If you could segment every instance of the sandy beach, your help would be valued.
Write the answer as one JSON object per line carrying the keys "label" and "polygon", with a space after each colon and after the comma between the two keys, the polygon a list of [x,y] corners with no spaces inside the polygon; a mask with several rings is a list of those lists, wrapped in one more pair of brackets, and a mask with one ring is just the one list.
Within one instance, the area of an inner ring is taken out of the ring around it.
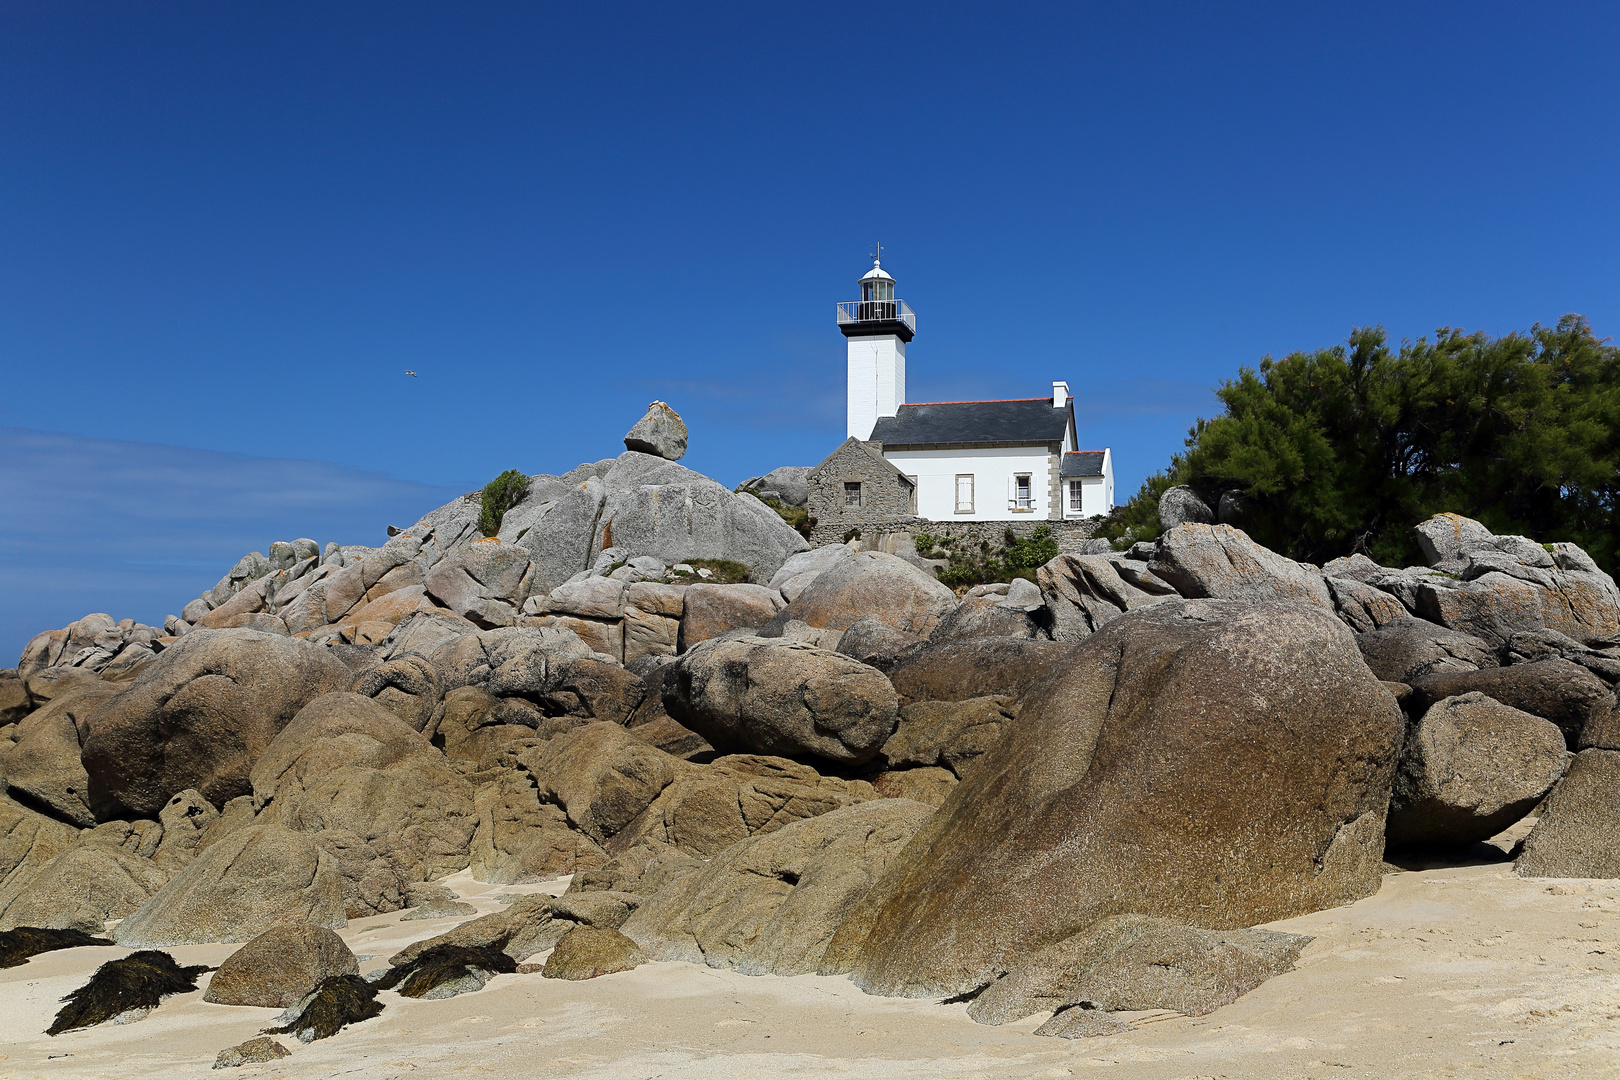
{"label": "sandy beach", "polygon": [[[305,1047],[285,1036],[291,1058],[241,1068],[240,1076],[401,1078],[442,1076],[623,1078],[952,1077],[1276,1078],[1504,1078],[1620,1075],[1620,881],[1517,879],[1506,861],[1389,873],[1376,897],[1271,925],[1316,937],[1295,968],[1212,1015],[1126,1014],[1137,1029],[1114,1037],[1071,1042],[1032,1036],[1045,1014],[998,1028],[971,1023],[965,1005],[867,996],[842,977],[752,977],[680,963],[658,963],[588,982],[570,983],[521,974],[498,976],[484,991],[439,1001],[411,1001],[385,991],[382,1016]],[[169,999],[145,1021],[49,1038],[41,1034],[64,996],[120,949],[77,949],[44,955],[0,975],[5,1022],[0,1077],[172,1078],[211,1075],[216,1052],[256,1034],[276,1016],[275,1010],[207,1005],[200,991]],[[370,972],[401,946],[453,927],[459,919],[402,921],[403,913],[355,921],[342,934]],[[445,882],[482,913],[498,909],[502,893],[562,890],[566,879],[535,886],[487,886],[460,874]],[[197,946],[170,950],[184,963],[219,964],[236,946]]]}

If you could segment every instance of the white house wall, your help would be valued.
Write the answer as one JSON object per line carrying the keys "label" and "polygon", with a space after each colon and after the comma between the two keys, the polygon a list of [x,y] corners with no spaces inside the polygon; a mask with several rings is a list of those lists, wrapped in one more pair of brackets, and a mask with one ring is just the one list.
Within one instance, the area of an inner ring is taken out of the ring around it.
{"label": "white house wall", "polygon": [[[936,521],[1047,519],[1050,515],[1050,459],[1044,446],[961,450],[886,450],[884,456],[902,472],[917,479],[917,515]],[[1033,504],[1032,510],[1015,512],[1009,509],[1009,487],[1011,478],[1018,473],[1030,473]],[[975,475],[973,513],[955,512],[955,481],[958,474]]]}
{"label": "white house wall", "polygon": [[1074,511],[1069,509],[1068,486],[1075,478],[1066,478],[1061,481],[1064,517],[1074,519],[1106,515],[1114,509],[1114,475],[1110,451],[1104,450],[1102,476],[1079,478],[1082,485],[1082,510]]}

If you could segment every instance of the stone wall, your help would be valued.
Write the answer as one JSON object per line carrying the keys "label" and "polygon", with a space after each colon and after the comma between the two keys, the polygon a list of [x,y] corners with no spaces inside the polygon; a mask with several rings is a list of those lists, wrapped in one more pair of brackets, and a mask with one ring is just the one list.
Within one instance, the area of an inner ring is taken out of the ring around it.
{"label": "stone wall", "polygon": [[862,547],[871,550],[888,550],[901,533],[909,538],[922,531],[938,537],[965,539],[971,543],[988,542],[994,547],[1000,547],[1009,528],[1019,538],[1029,537],[1039,526],[1049,526],[1061,552],[1077,553],[1084,541],[1090,538],[1101,519],[1065,520],[1024,519],[1011,521],[982,521],[940,522],[913,516],[890,516],[860,520],[819,521],[810,536],[810,542],[817,547],[843,542],[845,534],[852,528],[861,529]]}
{"label": "stone wall", "polygon": [[[806,509],[825,529],[836,533],[832,542],[838,542],[846,530],[868,520],[890,520],[908,515],[913,511],[914,490],[897,469],[854,439],[849,439],[809,474]],[[862,483],[862,505],[845,506],[845,482]]]}

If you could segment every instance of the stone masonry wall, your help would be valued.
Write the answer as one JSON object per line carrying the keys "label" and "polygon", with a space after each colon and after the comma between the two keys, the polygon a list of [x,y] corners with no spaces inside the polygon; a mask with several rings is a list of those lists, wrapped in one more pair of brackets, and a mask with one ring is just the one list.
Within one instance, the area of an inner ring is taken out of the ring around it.
{"label": "stone masonry wall", "polygon": [[845,534],[852,528],[860,528],[864,548],[885,550],[884,538],[901,534],[911,537],[921,532],[967,540],[972,543],[987,542],[1000,547],[1009,528],[1019,538],[1029,537],[1038,526],[1049,526],[1061,552],[1077,553],[1082,543],[1090,537],[1101,519],[1056,521],[1039,519],[1024,519],[1013,521],[939,522],[913,516],[901,517],[891,516],[877,519],[818,521],[809,538],[812,545],[819,547],[843,542]]}

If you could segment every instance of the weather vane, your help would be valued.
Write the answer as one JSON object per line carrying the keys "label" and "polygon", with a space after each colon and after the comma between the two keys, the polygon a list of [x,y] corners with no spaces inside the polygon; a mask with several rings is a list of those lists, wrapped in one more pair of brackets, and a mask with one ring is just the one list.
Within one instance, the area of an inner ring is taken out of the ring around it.
{"label": "weather vane", "polygon": [[874,250],[872,256],[874,260],[874,265],[879,264],[881,253],[881,243],[875,243]]}

